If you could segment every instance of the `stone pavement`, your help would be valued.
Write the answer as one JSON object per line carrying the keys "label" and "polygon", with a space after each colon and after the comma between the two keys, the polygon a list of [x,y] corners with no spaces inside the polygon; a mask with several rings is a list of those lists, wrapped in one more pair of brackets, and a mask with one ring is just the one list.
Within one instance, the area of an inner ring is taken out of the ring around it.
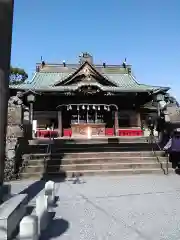
{"label": "stone pavement", "polygon": [[[85,178],[85,183],[81,184],[74,184],[69,181],[61,183],[56,183],[57,194],[59,199],[55,217],[48,229],[41,238],[44,240],[50,239],[67,240],[152,240],[180,240],[180,176],[173,174],[168,176],[146,175],[112,177],[99,177]],[[19,184],[15,183],[14,191]],[[29,184],[24,182],[22,185]]]}

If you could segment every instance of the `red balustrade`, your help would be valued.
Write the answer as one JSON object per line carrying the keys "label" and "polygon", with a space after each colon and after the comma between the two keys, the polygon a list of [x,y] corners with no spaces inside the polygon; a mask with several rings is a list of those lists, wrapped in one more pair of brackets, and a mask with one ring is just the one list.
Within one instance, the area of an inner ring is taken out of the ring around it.
{"label": "red balustrade", "polygon": [[54,130],[37,130],[36,135],[37,137],[42,138],[59,137],[58,136],[58,131]]}
{"label": "red balustrade", "polygon": [[113,136],[114,134],[114,129],[112,128],[106,128],[105,131],[105,135],[109,136]]}
{"label": "red balustrade", "polygon": [[71,137],[72,135],[72,130],[70,129],[63,129],[63,136],[67,137]]}
{"label": "red balustrade", "polygon": [[[139,129],[118,129],[118,136],[143,136],[143,130]],[[58,131],[56,130],[39,130],[41,129],[37,130],[36,135],[37,137],[42,138],[58,137]],[[63,136],[66,137],[71,137],[72,135],[72,131],[69,127],[69,129],[63,129]],[[114,136],[114,128],[106,128],[105,131],[105,135],[108,136]]]}
{"label": "red balustrade", "polygon": [[118,135],[121,136],[143,136],[143,131],[140,129],[119,129],[118,131]]}

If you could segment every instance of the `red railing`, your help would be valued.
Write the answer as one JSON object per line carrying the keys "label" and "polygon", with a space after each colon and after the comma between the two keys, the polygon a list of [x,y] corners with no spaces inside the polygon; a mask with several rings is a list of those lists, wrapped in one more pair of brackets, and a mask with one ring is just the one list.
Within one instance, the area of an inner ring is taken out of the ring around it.
{"label": "red railing", "polygon": [[[119,137],[120,136],[143,136],[143,131],[140,129],[118,129],[117,133]],[[59,136],[58,131],[59,130],[37,130],[36,135],[37,137],[42,138],[57,137]],[[63,136],[66,137],[70,137],[72,136],[72,132],[71,128],[67,129],[63,129]],[[108,136],[114,136],[114,128],[106,128],[105,131],[105,135]]]}

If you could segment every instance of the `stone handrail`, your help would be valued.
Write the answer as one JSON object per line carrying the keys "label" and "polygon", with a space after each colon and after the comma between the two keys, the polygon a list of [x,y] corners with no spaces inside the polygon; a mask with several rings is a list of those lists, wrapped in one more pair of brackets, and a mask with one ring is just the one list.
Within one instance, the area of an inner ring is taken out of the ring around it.
{"label": "stone handrail", "polygon": [[26,212],[27,196],[27,194],[19,194],[12,197],[0,205],[0,240],[9,239],[12,235],[18,226],[21,220],[24,216]]}
{"label": "stone handrail", "polygon": [[50,214],[49,216],[50,209],[55,201],[55,183],[52,181],[48,181],[45,185],[45,187],[41,193],[40,193],[36,199],[36,207],[31,216],[27,216],[23,218],[20,224],[19,239],[22,240],[26,239],[29,240],[37,240],[41,235],[42,231],[44,231],[47,227],[49,223],[50,219]]}

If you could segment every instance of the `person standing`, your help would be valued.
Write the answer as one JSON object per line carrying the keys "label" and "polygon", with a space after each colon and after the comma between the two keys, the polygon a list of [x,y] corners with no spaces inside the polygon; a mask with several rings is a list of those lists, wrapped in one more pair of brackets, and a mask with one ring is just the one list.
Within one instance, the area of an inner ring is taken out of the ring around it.
{"label": "person standing", "polygon": [[150,133],[149,137],[150,139],[149,138],[150,142],[153,142],[154,136],[154,122],[151,116],[149,116],[147,121],[147,125]]}
{"label": "person standing", "polygon": [[169,155],[169,161],[172,162],[172,167],[176,169],[178,167],[179,169],[180,165],[180,129],[175,129],[173,133],[172,137],[169,138],[169,140],[165,146],[164,146],[163,150],[165,150]]}

